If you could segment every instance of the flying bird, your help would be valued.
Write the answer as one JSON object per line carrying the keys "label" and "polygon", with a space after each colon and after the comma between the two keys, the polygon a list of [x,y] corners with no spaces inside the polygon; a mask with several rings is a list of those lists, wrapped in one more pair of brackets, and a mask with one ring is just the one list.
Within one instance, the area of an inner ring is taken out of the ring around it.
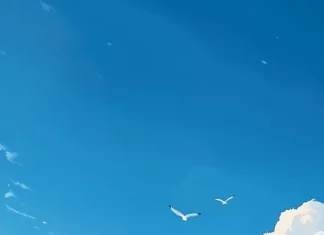
{"label": "flying bird", "polygon": [[183,221],[187,221],[190,217],[195,217],[201,215],[201,213],[190,213],[185,215],[172,207],[170,204],[169,206],[172,212],[176,214],[177,216],[181,217]]}
{"label": "flying bird", "polygon": [[226,199],[227,200],[217,199],[219,198],[215,199],[215,200],[220,202],[224,205],[228,204],[228,201],[232,200],[235,196],[236,195],[232,195],[232,196]]}

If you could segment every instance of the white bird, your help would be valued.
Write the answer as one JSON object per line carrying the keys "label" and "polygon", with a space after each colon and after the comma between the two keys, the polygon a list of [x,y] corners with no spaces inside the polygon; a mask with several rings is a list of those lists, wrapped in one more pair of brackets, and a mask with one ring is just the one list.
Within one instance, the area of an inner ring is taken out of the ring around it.
{"label": "white bird", "polygon": [[224,205],[228,204],[228,200],[229,201],[235,197],[235,195],[232,195],[232,196],[226,199],[227,200],[217,199],[219,198],[215,199],[215,200],[220,202]]}
{"label": "white bird", "polygon": [[176,214],[177,216],[181,217],[183,221],[187,221],[189,219],[187,218],[194,217],[201,215],[201,213],[190,213],[185,215],[172,207],[170,204],[169,206],[172,212]]}

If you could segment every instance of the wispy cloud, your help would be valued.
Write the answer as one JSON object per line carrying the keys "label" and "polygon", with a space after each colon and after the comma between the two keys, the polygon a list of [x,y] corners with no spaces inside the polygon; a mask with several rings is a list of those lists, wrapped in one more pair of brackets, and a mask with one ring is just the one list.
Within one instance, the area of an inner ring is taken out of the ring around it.
{"label": "wispy cloud", "polygon": [[0,144],[0,151],[6,151],[7,149],[4,145]]}
{"label": "wispy cloud", "polygon": [[50,5],[42,1],[40,1],[41,8],[45,11],[48,12],[54,11],[55,13],[55,9]]}
{"label": "wispy cloud", "polygon": [[21,188],[26,190],[33,191],[32,189],[25,184],[23,183],[17,182],[19,181],[15,182],[14,180],[10,179],[12,183],[16,186],[21,187]]}
{"label": "wispy cloud", "polygon": [[0,51],[0,55],[4,56],[8,55],[7,54],[5,51],[1,50]]}
{"label": "wispy cloud", "polygon": [[13,191],[11,190],[10,190],[6,193],[5,193],[4,197],[7,198],[11,198],[12,197],[16,198],[17,197]]}
{"label": "wispy cloud", "polygon": [[18,157],[18,153],[10,151],[8,149],[5,145],[1,144],[0,145],[0,151],[5,151],[5,154],[6,158],[9,162],[14,163],[20,165],[22,165],[16,161],[17,157]]}
{"label": "wispy cloud", "polygon": [[34,229],[39,230],[41,229],[37,226],[33,226]]}
{"label": "wispy cloud", "polygon": [[261,60],[261,64],[262,63],[266,65],[268,64],[265,60]]}
{"label": "wispy cloud", "polygon": [[96,76],[101,79],[103,79],[103,76],[100,74],[96,73]]}
{"label": "wispy cloud", "polygon": [[18,156],[18,153],[14,152],[6,151],[6,157],[9,162],[16,163],[16,161],[15,161]]}
{"label": "wispy cloud", "polygon": [[24,217],[27,218],[35,220],[36,218],[23,212],[21,212],[7,205],[5,205],[8,210],[9,211]]}

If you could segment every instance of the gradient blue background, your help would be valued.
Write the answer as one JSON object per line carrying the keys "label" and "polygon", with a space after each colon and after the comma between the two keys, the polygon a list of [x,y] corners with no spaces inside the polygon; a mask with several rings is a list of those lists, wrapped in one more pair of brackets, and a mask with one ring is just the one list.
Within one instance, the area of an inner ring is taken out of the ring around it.
{"label": "gradient blue background", "polygon": [[[303,202],[315,198],[324,202],[323,184],[324,142],[324,74],[323,70],[324,52],[323,4],[320,0],[298,1],[212,1],[149,0],[135,1],[46,1],[57,11],[48,13],[42,10],[38,1],[0,0],[0,49],[7,52],[7,56],[0,56],[0,125],[0,142],[21,154],[17,160],[25,165],[21,167],[8,163],[1,151],[0,172],[0,184],[4,194],[10,178],[24,182],[36,193],[15,189],[18,199],[3,199],[5,204],[36,217],[36,222],[7,212],[5,206],[0,211],[0,233],[8,235],[28,234],[46,234],[50,231],[63,235],[76,234],[146,235],[183,234],[262,234],[273,229],[281,211],[298,206]],[[168,204],[184,212],[202,212],[203,216],[184,223],[169,211]],[[234,193],[238,197],[225,207],[213,201],[215,197],[225,198]],[[42,220],[49,221],[47,226],[39,225]],[[35,225],[41,226],[40,232],[31,228]],[[263,65],[260,60],[268,61],[268,65]]]}

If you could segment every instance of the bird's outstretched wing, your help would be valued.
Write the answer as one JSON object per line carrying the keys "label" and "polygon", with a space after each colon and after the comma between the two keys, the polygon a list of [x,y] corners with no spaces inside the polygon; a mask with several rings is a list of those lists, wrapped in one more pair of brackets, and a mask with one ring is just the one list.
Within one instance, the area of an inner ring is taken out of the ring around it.
{"label": "bird's outstretched wing", "polygon": [[192,213],[185,215],[186,218],[195,217],[201,215],[201,213]]}
{"label": "bird's outstretched wing", "polygon": [[230,196],[230,197],[226,199],[226,203],[227,202],[235,197],[235,195],[234,195]]}
{"label": "bird's outstretched wing", "polygon": [[214,200],[218,201],[222,203],[225,203],[225,201],[221,199],[216,199]]}
{"label": "bird's outstretched wing", "polygon": [[170,208],[173,213],[174,213],[178,216],[182,217],[185,215],[183,214],[177,210],[175,209],[170,205],[169,206]]}

